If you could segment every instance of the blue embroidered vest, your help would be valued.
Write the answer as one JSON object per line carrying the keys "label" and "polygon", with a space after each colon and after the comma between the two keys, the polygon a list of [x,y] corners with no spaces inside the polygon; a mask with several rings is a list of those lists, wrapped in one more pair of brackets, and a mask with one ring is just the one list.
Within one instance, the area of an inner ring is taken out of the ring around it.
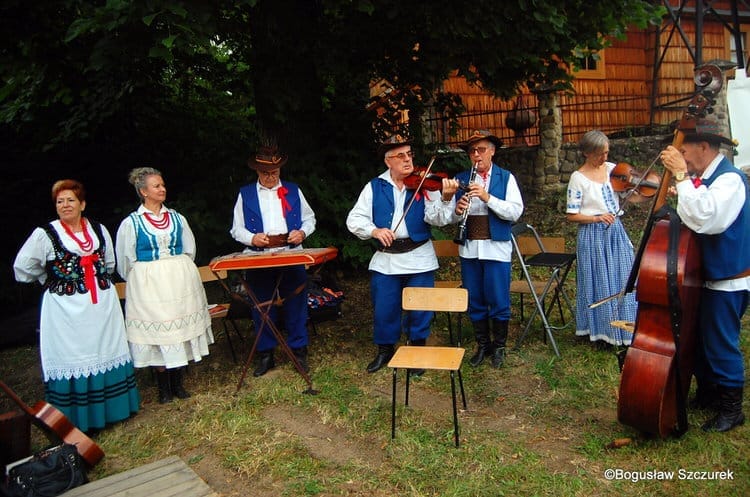
{"label": "blue embroidered vest", "polygon": [[[508,181],[511,173],[493,163],[492,174],[490,180],[490,187],[488,193],[502,200],[505,200]],[[491,239],[495,241],[509,241],[511,238],[511,222],[500,218],[488,208],[490,235]],[[469,179],[471,171],[468,170],[457,173],[455,178],[463,183],[467,183]],[[460,190],[456,195],[457,202],[465,192]]]}
{"label": "blue embroidered vest", "polygon": [[[245,226],[251,233],[260,233],[264,232],[261,210],[260,208],[256,183],[252,183],[241,188],[240,191],[243,203],[243,211]],[[286,182],[282,180],[281,183],[283,187],[287,189],[286,199],[291,207],[291,211],[287,212],[285,217],[288,231],[301,229],[302,224],[301,215],[301,202],[298,185],[290,182]],[[264,249],[249,245],[250,250],[261,251]]]}
{"label": "blue embroidered vest", "polygon": [[[370,182],[373,194],[373,199],[372,212],[374,224],[379,228],[390,228],[392,224],[395,207],[394,202],[393,185],[387,181],[381,178],[375,178]],[[417,242],[425,241],[431,237],[431,230],[429,225],[424,220],[425,200],[424,196],[420,196],[419,200],[415,199],[409,211],[406,215],[404,221],[411,239]],[[405,197],[404,210],[416,191],[408,190]]]}
{"label": "blue embroidered vest", "polygon": [[[159,249],[157,237],[146,229],[146,225],[147,221],[144,215],[135,212],[130,214],[131,219],[136,233],[136,259],[139,261],[153,261],[159,259]],[[168,246],[170,255],[175,256],[183,253],[182,239],[183,229],[182,223],[179,215],[172,209],[168,209],[165,215],[169,216],[171,229],[169,234],[170,238]]]}
{"label": "blue embroidered vest", "polygon": [[[85,283],[84,273],[80,263],[82,257],[67,250],[64,246],[57,232],[51,224],[43,227],[52,244],[56,259],[46,262],[46,270],[47,278],[43,287],[50,292],[60,295],[72,295],[76,293],[83,294],[88,293]],[[105,244],[100,225],[89,220],[90,225],[99,241],[99,247],[94,253],[98,255],[98,260],[93,264],[96,272],[95,278],[100,289],[106,289],[110,287],[111,275],[106,271],[105,252]]]}
{"label": "blue embroidered vest", "polygon": [[716,170],[709,179],[703,180],[703,185],[710,186],[716,178],[723,174],[739,174],[743,181],[746,189],[745,202],[737,218],[729,228],[722,233],[713,235],[703,234],[697,234],[701,246],[704,275],[706,280],[721,280],[737,275],[750,268],[750,190],[745,174],[731,164],[728,159],[723,158]]}

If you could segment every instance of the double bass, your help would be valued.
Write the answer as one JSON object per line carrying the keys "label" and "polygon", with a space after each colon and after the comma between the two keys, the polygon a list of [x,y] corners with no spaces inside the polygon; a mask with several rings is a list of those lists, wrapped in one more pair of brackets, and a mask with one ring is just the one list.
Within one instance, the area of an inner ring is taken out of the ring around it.
{"label": "double bass", "polygon": [[[632,344],[627,350],[622,366],[618,400],[618,419],[621,423],[662,438],[672,435],[681,436],[687,429],[686,400],[692,375],[698,323],[698,302],[702,285],[701,256],[696,234],[681,224],[676,212],[665,203],[668,186],[672,177],[670,170],[665,170],[624,294],[635,289],[638,307]],[[671,144],[679,149],[684,139],[684,130],[694,129],[697,119],[712,111],[715,96],[722,87],[723,77],[720,69],[712,64],[696,68],[694,81],[697,90],[680,121]]]}

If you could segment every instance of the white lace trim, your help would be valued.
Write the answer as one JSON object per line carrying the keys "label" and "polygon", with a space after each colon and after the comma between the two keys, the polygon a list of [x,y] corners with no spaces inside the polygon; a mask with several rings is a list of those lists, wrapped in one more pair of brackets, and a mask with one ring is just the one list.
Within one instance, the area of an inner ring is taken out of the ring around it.
{"label": "white lace trim", "polygon": [[44,381],[54,381],[67,379],[93,376],[99,374],[103,374],[116,368],[121,367],[130,362],[132,362],[130,354],[124,354],[102,363],[72,366],[68,365],[57,365],[46,363],[44,373]]}

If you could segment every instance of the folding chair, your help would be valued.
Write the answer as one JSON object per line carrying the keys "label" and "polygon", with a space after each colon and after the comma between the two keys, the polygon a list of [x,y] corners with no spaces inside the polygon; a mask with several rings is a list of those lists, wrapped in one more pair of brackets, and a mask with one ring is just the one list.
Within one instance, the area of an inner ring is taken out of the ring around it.
{"label": "folding chair", "polygon": [[[457,402],[455,378],[457,372],[464,411],[467,407],[460,367],[466,349],[457,347],[401,346],[397,350],[387,365],[393,369],[391,438],[395,438],[396,422],[396,397],[397,375],[398,369],[406,369],[405,403],[408,407],[411,370],[419,369],[448,370],[450,375],[453,409],[454,432],[455,446],[459,447],[459,432],[457,412]],[[468,293],[466,289],[457,288],[405,287],[402,293],[402,310],[453,312],[465,312],[468,305]]]}
{"label": "folding chair", "polygon": [[[511,283],[511,290],[523,294],[530,294],[534,302],[535,308],[514,348],[518,349],[528,333],[531,325],[537,315],[541,318],[546,335],[549,339],[555,353],[559,358],[560,354],[552,330],[562,329],[566,325],[561,304],[560,297],[564,300],[572,316],[574,312],[573,306],[563,286],[572,266],[576,259],[575,253],[564,253],[564,246],[556,251],[547,250],[543,241],[533,226],[523,223],[518,223],[512,226],[512,244],[518,259],[523,279]],[[552,327],[549,323],[548,316],[556,301],[563,323],[562,327]],[[544,268],[546,272],[546,280],[535,280],[530,272],[531,268]],[[552,291],[549,306],[545,308],[545,301]],[[523,309],[521,312],[523,320]]]}
{"label": "folding chair", "polygon": [[[442,266],[444,261],[448,264],[456,264],[459,256],[458,248],[458,244],[451,240],[432,240],[433,247],[435,251],[436,255]],[[435,280],[435,288],[459,288],[462,284],[462,280]],[[454,342],[452,321],[448,313],[447,318],[450,344],[460,346],[462,337],[459,333],[457,342]],[[460,331],[461,325],[461,313],[457,318],[457,326]]]}

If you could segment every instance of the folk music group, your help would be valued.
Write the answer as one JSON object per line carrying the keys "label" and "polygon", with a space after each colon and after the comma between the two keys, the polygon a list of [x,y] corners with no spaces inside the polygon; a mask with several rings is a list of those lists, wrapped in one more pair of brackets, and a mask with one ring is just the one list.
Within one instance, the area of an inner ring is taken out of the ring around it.
{"label": "folk music group", "polygon": [[[79,181],[62,179],[51,187],[58,218],[35,230],[20,249],[13,266],[19,282],[40,282],[44,288],[40,316],[40,351],[46,401],[61,410],[81,431],[95,431],[137,413],[141,402],[133,368],[153,368],[161,404],[190,396],[184,385],[184,367],[205,357],[213,340],[205,292],[195,263],[196,243],[186,217],[166,206],[166,187],[161,172],[141,166],[128,175],[141,204],[120,223],[114,242],[106,227],[84,216],[87,192]],[[386,366],[403,336],[409,345],[424,346],[430,339],[431,312],[399,312],[403,287],[432,287],[438,263],[431,240],[431,227],[466,221],[466,240],[459,248],[462,286],[469,291],[468,311],[477,346],[469,361],[475,368],[486,362],[496,369],[505,364],[510,310],[511,226],[523,214],[524,204],[515,175],[492,160],[502,141],[485,130],[477,130],[462,145],[474,169],[443,180],[441,191],[418,191],[406,187],[405,179],[414,173],[412,142],[397,135],[380,144],[377,160],[383,160],[385,171],[365,184],[346,220],[347,229],[359,239],[376,241],[378,246],[369,263],[375,354],[365,367],[372,374]],[[723,432],[745,423],[742,408],[744,380],[743,357],[739,344],[740,322],[750,299],[750,200],[747,177],[720,153],[721,145],[732,144],[708,120],[689,131],[681,148],[669,146],[661,153],[662,164],[674,174],[677,211],[683,223],[698,235],[705,278],[701,301],[694,407],[717,411],[702,429]],[[571,174],[567,190],[566,219],[577,224],[576,335],[615,346],[631,345],[633,334],[610,323],[636,320],[637,304],[633,295],[589,309],[591,304],[623,290],[634,262],[634,249],[622,224],[619,199],[610,182],[609,141],[603,133],[590,130],[579,142],[584,164]],[[283,251],[301,246],[316,228],[315,214],[299,186],[280,177],[288,158],[277,146],[262,146],[248,162],[258,179],[240,189],[234,208],[230,235],[249,252]],[[271,320],[283,323],[288,346],[304,370],[309,372],[307,323],[306,272],[302,266],[247,271],[245,278],[260,301],[270,300],[279,274],[284,305],[271,307]],[[273,333],[260,333],[255,376],[262,376],[276,366],[274,353],[277,343]],[[111,277],[115,270],[127,282],[124,315]],[[255,330],[262,330],[264,319],[254,310]]]}

